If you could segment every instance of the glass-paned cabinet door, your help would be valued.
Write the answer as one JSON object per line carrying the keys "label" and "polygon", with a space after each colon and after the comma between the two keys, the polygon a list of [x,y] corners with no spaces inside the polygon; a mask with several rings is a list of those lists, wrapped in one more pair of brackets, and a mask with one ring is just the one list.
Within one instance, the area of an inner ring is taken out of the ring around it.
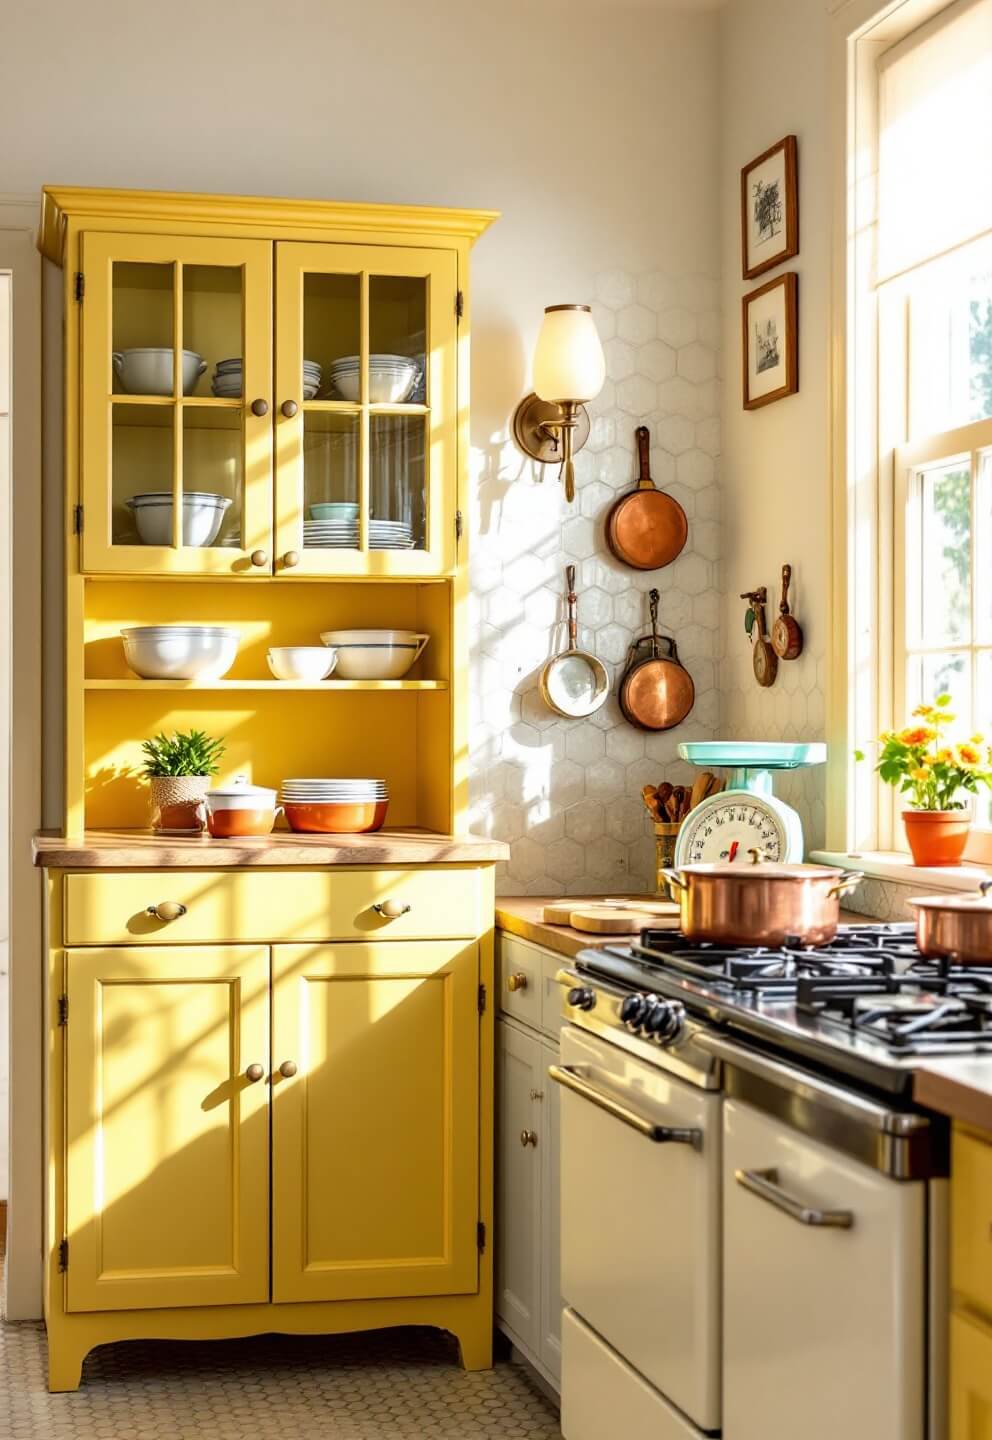
{"label": "glass-paned cabinet door", "polygon": [[276,245],[276,573],[416,575],[442,573],[454,563],[457,435],[456,322],[457,261],[452,251],[284,242]]}
{"label": "glass-paned cabinet door", "polygon": [[82,569],[90,572],[264,574],[272,572],[272,361],[271,244],[255,240],[93,233],[83,235],[82,258],[86,283],[82,314]]}

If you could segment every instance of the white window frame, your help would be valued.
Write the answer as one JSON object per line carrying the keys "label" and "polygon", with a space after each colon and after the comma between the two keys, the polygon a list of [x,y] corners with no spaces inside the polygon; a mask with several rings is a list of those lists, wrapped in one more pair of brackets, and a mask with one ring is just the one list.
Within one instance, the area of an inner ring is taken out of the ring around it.
{"label": "white window frame", "polygon": [[[909,868],[893,795],[853,753],[892,723],[897,710],[896,671],[904,672],[904,653],[896,665],[897,595],[905,594],[897,578],[893,539],[896,526],[895,464],[907,434],[907,377],[880,370],[878,358],[880,310],[887,302],[876,286],[878,63],[881,54],[944,9],[951,0],[892,0],[880,8],[878,0],[827,0],[832,15],[830,88],[833,105],[833,222],[831,415],[831,617],[834,640],[829,658],[827,697],[827,856],[852,858],[863,869],[866,855],[879,857],[874,873],[890,873],[884,857],[897,861],[900,872]],[[909,324],[904,300],[884,316],[887,327]],[[949,883],[970,887],[974,879],[944,876]]]}

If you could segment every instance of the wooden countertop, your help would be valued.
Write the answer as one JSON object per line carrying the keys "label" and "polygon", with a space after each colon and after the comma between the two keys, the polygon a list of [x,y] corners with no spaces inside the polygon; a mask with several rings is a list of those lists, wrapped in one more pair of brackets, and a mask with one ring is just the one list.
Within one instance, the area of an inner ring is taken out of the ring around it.
{"label": "wooden countertop", "polygon": [[[570,927],[546,924],[541,917],[546,904],[559,902],[564,898],[573,899],[576,906],[601,902],[606,896],[561,897],[496,896],[496,926],[571,959],[582,949],[613,943],[623,943],[629,937],[596,935],[575,930]],[[841,911],[842,923],[870,922],[872,918],[853,912]],[[632,902],[658,900],[656,895],[610,896]]]}
{"label": "wooden countertop", "polygon": [[51,869],[113,869],[289,867],[344,865],[364,866],[397,864],[489,863],[509,858],[509,848],[504,842],[473,835],[448,835],[420,829],[383,829],[377,832],[349,835],[322,835],[278,831],[268,836],[223,840],[202,836],[162,836],[150,831],[112,830],[87,832],[82,840],[68,840],[54,832],[39,832],[33,841],[34,864]]}
{"label": "wooden countertop", "polygon": [[914,1080],[914,1099],[920,1104],[992,1134],[992,1056],[934,1058],[916,1072]]}
{"label": "wooden countertop", "polygon": [[[601,903],[605,895],[568,897],[554,896],[537,897],[523,896],[498,896],[496,902],[496,923],[497,927],[569,958],[574,958],[580,950],[612,943],[622,943],[629,937],[599,935],[579,931],[567,926],[549,925],[541,918],[545,904],[561,902],[563,898],[573,899],[576,907],[592,903]],[[636,895],[614,896],[608,898],[621,898],[625,901],[657,900],[657,896]]]}

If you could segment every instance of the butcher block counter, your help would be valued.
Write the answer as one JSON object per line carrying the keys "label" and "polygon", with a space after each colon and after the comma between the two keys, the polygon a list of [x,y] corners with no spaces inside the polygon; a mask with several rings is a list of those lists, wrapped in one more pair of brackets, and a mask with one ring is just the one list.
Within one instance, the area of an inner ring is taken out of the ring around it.
{"label": "butcher block counter", "polygon": [[955,1120],[992,1134],[992,1056],[968,1058],[934,1058],[917,1072],[914,1084],[914,1097],[919,1104],[947,1115]]}
{"label": "butcher block counter", "polygon": [[105,830],[87,832],[81,840],[69,840],[53,832],[39,832],[34,841],[34,863],[47,869],[142,869],[340,866],[486,864],[509,858],[509,848],[504,842],[472,835],[451,835],[413,828],[344,835],[312,834],[279,831],[267,836],[220,840],[205,836],[164,836],[151,831]]}

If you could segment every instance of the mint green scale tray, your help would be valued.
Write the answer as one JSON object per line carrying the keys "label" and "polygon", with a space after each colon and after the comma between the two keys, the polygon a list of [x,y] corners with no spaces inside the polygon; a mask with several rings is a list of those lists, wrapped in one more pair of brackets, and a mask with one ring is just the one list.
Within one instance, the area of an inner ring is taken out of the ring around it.
{"label": "mint green scale tray", "polygon": [[702,767],[768,770],[790,770],[824,763],[826,759],[826,744],[822,742],[802,743],[768,742],[712,742],[686,742],[679,745],[679,755],[691,764]]}

